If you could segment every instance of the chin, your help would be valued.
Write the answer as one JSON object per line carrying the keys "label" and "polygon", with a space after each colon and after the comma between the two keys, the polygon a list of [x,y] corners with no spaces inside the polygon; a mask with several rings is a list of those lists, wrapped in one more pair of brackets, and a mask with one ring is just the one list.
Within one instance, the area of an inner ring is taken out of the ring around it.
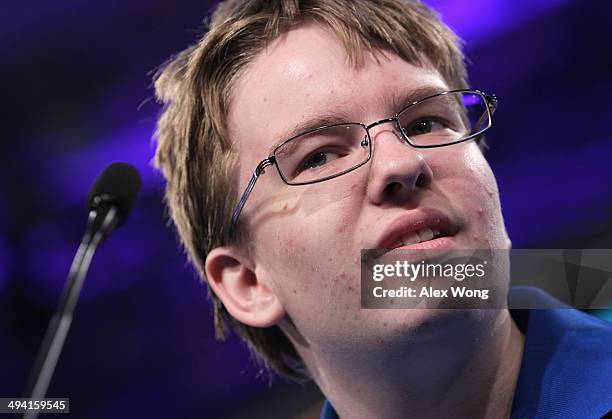
{"label": "chin", "polygon": [[399,337],[400,335],[408,339],[411,344],[421,343],[434,344],[438,341],[447,343],[450,336],[455,335],[459,337],[471,334],[477,335],[479,331],[489,330],[487,324],[493,324],[492,320],[499,316],[498,310],[456,309],[441,309],[416,309],[394,310],[403,313],[401,321],[396,318],[383,321],[382,328],[388,328],[389,334]]}

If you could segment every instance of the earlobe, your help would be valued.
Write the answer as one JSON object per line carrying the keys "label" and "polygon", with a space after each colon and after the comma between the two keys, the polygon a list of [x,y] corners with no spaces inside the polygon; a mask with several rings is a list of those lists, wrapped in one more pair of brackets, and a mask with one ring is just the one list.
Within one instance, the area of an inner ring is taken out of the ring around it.
{"label": "earlobe", "polygon": [[212,291],[219,297],[230,314],[237,320],[249,326],[266,328],[275,325],[285,316],[285,310],[273,290],[256,275],[254,263],[239,250],[232,247],[219,247],[214,249],[209,253],[205,263],[205,273]]}

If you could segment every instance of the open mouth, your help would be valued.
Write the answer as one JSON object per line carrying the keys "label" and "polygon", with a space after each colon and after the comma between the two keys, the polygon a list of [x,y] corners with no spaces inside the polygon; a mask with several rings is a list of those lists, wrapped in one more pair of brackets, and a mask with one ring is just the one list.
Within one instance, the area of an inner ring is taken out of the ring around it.
{"label": "open mouth", "polygon": [[377,254],[382,255],[396,249],[400,250],[447,250],[456,246],[454,238],[459,230],[459,225],[441,211],[431,208],[424,208],[419,210],[404,213],[393,221],[385,228],[377,241],[374,248],[378,250]]}

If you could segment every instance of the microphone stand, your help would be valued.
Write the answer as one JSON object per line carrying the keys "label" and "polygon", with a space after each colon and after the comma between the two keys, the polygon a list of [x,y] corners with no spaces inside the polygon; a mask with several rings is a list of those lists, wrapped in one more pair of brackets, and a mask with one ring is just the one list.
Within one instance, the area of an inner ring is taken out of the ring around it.
{"label": "microphone stand", "polygon": [[[116,226],[118,222],[117,207],[113,205],[103,197],[96,200],[94,208],[89,212],[87,228],[72,263],[59,304],[48,326],[32,370],[25,395],[33,399],[40,399],[45,397],[49,385],[71,324],[74,310],[85,278],[94,254],[99,244]],[[27,410],[23,417],[25,419],[37,419],[39,410]]]}

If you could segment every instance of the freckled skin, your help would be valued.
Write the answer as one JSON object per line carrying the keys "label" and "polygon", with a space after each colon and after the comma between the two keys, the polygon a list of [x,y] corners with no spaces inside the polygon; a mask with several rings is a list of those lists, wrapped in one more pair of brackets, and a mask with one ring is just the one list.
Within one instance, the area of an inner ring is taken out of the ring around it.
{"label": "freckled skin", "polygon": [[[241,216],[248,218],[255,243],[253,256],[258,279],[270,285],[313,353],[321,355],[350,350],[356,352],[394,343],[401,334],[413,339],[438,317],[450,314],[429,310],[360,310],[360,249],[373,247],[374,240],[394,220],[408,211],[426,207],[443,209],[461,226],[456,240],[460,248],[507,248],[509,242],[502,219],[496,183],[490,168],[475,142],[434,149],[414,149],[399,139],[386,123],[372,129],[373,155],[370,162],[351,173],[325,182],[303,186],[289,186],[283,183],[276,171],[268,169],[260,178]],[[351,115],[351,122],[370,123],[393,115],[399,110],[392,107],[391,98],[400,86],[410,89],[428,85],[443,91],[450,89],[438,72],[430,66],[415,67],[387,50],[376,59],[366,54],[365,67],[357,69],[349,65],[341,44],[330,32],[313,25],[305,25],[272,42],[254,61],[236,83],[229,116],[230,133],[240,148],[239,190],[243,190],[251,173],[279,135],[306,118],[341,108]],[[419,175],[431,177],[424,187],[414,187],[414,181]],[[263,102],[252,99],[264,96]]]}

